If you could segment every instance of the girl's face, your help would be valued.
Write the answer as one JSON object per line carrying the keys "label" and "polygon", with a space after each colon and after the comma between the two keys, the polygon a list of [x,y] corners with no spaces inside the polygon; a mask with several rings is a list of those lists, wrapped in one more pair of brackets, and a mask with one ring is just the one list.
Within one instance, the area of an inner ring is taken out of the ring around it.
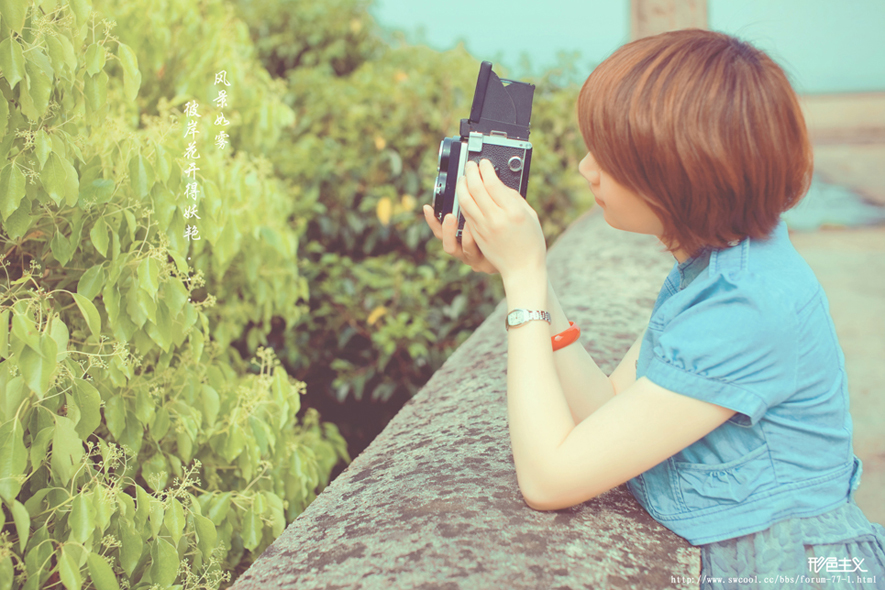
{"label": "girl's face", "polygon": [[[587,181],[598,205],[603,209],[605,220],[611,227],[635,233],[649,234],[660,237],[663,233],[664,227],[658,216],[642,197],[617,182],[599,167],[592,153],[588,152],[579,165],[579,172]],[[680,251],[673,254],[681,263],[688,256],[680,257],[684,254]]]}

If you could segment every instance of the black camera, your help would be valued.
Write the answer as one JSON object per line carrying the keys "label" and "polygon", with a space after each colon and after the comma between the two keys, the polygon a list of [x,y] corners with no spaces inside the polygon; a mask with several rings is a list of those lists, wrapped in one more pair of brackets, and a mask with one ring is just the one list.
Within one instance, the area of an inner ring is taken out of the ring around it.
{"label": "black camera", "polygon": [[527,193],[532,146],[528,140],[533,96],[535,85],[499,78],[492,70],[492,63],[483,61],[481,65],[469,119],[460,119],[460,136],[446,137],[440,144],[437,180],[434,188],[433,205],[435,216],[441,223],[447,213],[453,213],[458,220],[456,238],[461,240],[465,218],[461,212],[455,190],[457,182],[464,173],[466,162],[471,161],[490,160],[503,184],[516,190],[525,198]]}

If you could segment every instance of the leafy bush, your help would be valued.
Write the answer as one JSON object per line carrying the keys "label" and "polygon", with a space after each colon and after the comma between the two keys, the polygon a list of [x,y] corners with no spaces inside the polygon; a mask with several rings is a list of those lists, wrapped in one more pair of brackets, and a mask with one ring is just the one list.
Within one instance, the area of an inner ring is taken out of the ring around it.
{"label": "leafy bush", "polygon": [[[82,1],[33,3],[25,0],[6,0],[0,18],[0,131],[0,208],[3,281],[0,292],[0,484],[4,518],[0,541],[0,590],[61,585],[67,588],[215,588],[236,568],[261,552],[327,483],[332,466],[347,454],[335,426],[320,423],[314,411],[297,420],[304,384],[287,376],[272,351],[259,347],[247,363],[228,344],[242,335],[254,342],[272,317],[296,317],[308,287],[298,268],[296,210],[289,187],[274,177],[266,159],[281,128],[293,123],[293,112],[279,100],[279,87],[255,62],[246,30],[223,1],[93,2],[106,21]],[[200,239],[184,239],[184,186],[185,117],[178,108],[190,100],[200,103],[199,138],[214,135],[214,73],[223,68],[232,86],[231,151],[200,141]]]}
{"label": "leafy bush", "polygon": [[[322,391],[342,401],[351,396],[387,400],[396,393],[414,394],[487,316],[503,296],[500,279],[477,274],[444,254],[424,222],[420,206],[429,201],[437,170],[439,141],[457,133],[460,119],[468,115],[480,62],[461,48],[445,52],[399,43],[388,44],[363,37],[352,45],[347,69],[337,65],[342,45],[333,42],[322,47],[337,47],[337,53],[303,50],[305,33],[298,19],[286,20],[281,14],[316,14],[308,0],[289,0],[278,5],[239,1],[238,5],[257,43],[264,37],[279,40],[258,54],[268,68],[287,79],[286,103],[296,112],[296,125],[286,129],[271,159],[280,175],[293,182],[298,198],[313,208],[305,211],[306,230],[301,238],[306,244],[299,264],[312,289],[308,310],[291,330],[273,329],[261,343],[272,345],[292,373],[307,383],[312,394]],[[549,244],[591,201],[573,195],[588,192],[576,169],[584,149],[574,118],[577,87],[557,85],[554,71],[537,80],[531,138],[534,148],[528,201],[538,209]],[[318,38],[347,39],[347,31],[377,31],[363,0],[337,0],[335,10],[309,20]],[[311,55],[310,59],[281,62],[279,53]]]}

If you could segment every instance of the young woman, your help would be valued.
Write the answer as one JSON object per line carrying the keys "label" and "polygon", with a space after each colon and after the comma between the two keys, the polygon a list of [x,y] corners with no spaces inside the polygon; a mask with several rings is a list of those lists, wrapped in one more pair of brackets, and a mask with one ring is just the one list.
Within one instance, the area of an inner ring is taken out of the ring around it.
{"label": "young woman", "polygon": [[[862,468],[854,454],[844,363],[822,287],[792,244],[780,215],[804,197],[812,176],[812,152],[798,100],[782,70],[766,54],[728,35],[702,30],[682,30],[637,40],[620,48],[591,73],[578,98],[578,121],[589,153],[578,166],[611,227],[657,236],[676,261],[657,298],[648,326],[613,373],[607,377],[579,344],[554,350],[550,338],[570,325],[547,279],[545,240],[535,212],[519,194],[501,183],[489,161],[469,165],[456,190],[466,221],[462,244],[456,242],[451,214],[440,226],[428,205],[424,216],[446,251],[479,271],[501,274],[509,310],[528,309],[546,321],[525,321],[508,329],[508,418],[518,483],[528,506],[553,511],[579,504],[623,483],[656,520],[702,549],[702,588],[885,588],[885,527],[870,523],[852,499]],[[749,583],[713,583],[709,577],[755,578]]]}

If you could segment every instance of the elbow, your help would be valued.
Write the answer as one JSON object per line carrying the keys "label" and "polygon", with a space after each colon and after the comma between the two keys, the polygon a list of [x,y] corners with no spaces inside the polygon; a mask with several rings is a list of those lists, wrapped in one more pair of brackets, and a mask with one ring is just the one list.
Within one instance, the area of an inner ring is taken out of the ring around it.
{"label": "elbow", "polygon": [[535,511],[552,511],[564,509],[575,505],[574,501],[570,503],[561,490],[557,490],[555,485],[534,485],[520,481],[519,485],[521,493],[526,504]]}

